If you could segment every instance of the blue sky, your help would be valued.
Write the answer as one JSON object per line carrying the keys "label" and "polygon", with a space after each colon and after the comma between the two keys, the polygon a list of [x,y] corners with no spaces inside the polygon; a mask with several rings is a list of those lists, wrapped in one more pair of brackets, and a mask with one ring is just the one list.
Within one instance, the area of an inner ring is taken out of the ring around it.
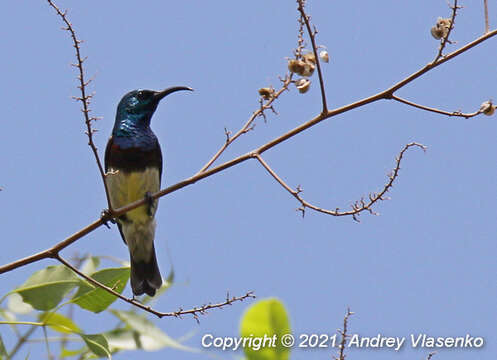
{"label": "blue sky", "polygon": [[[259,298],[274,296],[285,302],[294,333],[335,333],[348,306],[356,313],[350,323],[352,334],[400,336],[422,333],[438,336],[463,336],[468,333],[485,338],[486,345],[480,350],[440,349],[435,359],[494,359],[497,349],[495,333],[496,263],[496,182],[495,151],[496,117],[451,118],[414,109],[392,101],[381,101],[332,118],[265,153],[263,158],[292,186],[302,185],[305,199],[326,208],[347,207],[362,196],[381,188],[403,144],[416,140],[429,148],[426,153],[414,149],[408,152],[390,198],[376,207],[381,216],[361,215],[361,223],[308,211],[304,220],[295,209],[300,205],[267,175],[257,162],[249,161],[160,199],[156,244],[161,270],[166,275],[172,256],[177,284],[155,304],[159,310],[170,311],[222,300],[227,292],[239,296],[252,289]],[[162,144],[165,161],[164,188],[194,174],[224,142],[224,126],[235,132],[258,106],[257,88],[278,84],[278,76],[286,72],[286,59],[296,46],[297,14],[295,2],[278,0],[242,2],[95,2],[59,2],[66,9],[83,43],[87,74],[96,78],[90,89],[97,92],[91,106],[95,116],[102,116],[95,139],[102,154],[114,120],[116,105],[123,94],[135,88],[161,89],[173,85],[192,86],[196,92],[174,94],[162,102],[151,123]],[[60,30],[61,22],[44,1],[7,1],[0,16],[2,87],[0,102],[4,118],[0,141],[3,170],[0,177],[3,250],[0,259],[3,264],[49,247],[94,220],[105,206],[104,191],[85,134],[79,107],[70,97],[77,94],[72,48],[67,34]],[[330,109],[338,107],[381,91],[433,60],[439,45],[429,32],[438,16],[449,16],[446,0],[355,2],[311,1],[308,9],[319,32],[317,42],[327,47],[332,61],[323,67]],[[483,101],[496,97],[496,38],[491,40],[445,64],[400,90],[397,95],[446,110],[476,111]],[[229,148],[220,160],[228,160],[270,140],[320,113],[320,96],[315,77],[310,91],[304,96],[293,90],[276,103],[277,116],[271,115]],[[195,333],[186,343],[199,349],[202,334],[238,335],[239,319],[249,303],[245,302],[201,317],[200,325],[190,318],[154,320],[166,333],[176,338]],[[116,229],[100,228],[64,251],[65,256],[88,253],[128,258]],[[458,17],[450,51],[483,34],[483,1],[466,1]],[[406,347],[398,353],[386,349],[350,351],[354,359],[422,359],[431,350]],[[47,260],[0,276],[0,286],[5,292],[22,283],[33,272],[54,262]],[[169,349],[138,355],[143,359],[200,359],[212,354],[229,360],[234,354],[211,351],[199,355]],[[105,323],[99,315],[80,314],[79,320],[87,332],[103,331]],[[331,350],[294,351],[291,358],[330,359]],[[497,25],[495,4],[491,3],[490,25]],[[9,346],[13,341],[4,327],[1,332]],[[129,353],[115,359],[128,359]]]}

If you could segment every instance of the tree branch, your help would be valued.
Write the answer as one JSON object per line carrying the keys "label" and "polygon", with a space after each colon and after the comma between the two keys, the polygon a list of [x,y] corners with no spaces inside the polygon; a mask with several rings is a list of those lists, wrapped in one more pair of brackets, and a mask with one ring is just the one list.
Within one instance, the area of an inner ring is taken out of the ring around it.
{"label": "tree branch", "polygon": [[318,74],[319,81],[322,101],[322,114],[326,114],[328,112],[324,81],[322,73],[320,61],[320,57],[318,56],[317,47],[315,39],[316,33],[317,35],[317,31],[314,27],[314,31],[311,29],[310,18],[305,12],[305,0],[297,0],[298,5],[298,9],[305,24],[311,43],[316,63]]}
{"label": "tree branch", "polygon": [[391,174],[388,176],[389,180],[379,193],[372,193],[368,195],[369,201],[365,202],[364,197],[352,204],[352,210],[348,211],[340,211],[338,207],[334,210],[330,210],[318,207],[304,200],[300,195],[302,191],[299,185],[296,190],[294,190],[284,182],[264,160],[259,154],[255,154],[254,156],[275,180],[286,190],[300,202],[301,206],[297,210],[301,211],[303,218],[307,207],[315,211],[334,216],[352,216],[355,221],[359,221],[357,216],[363,211],[367,211],[373,215],[377,215],[372,209],[372,207],[376,202],[386,200],[385,195],[391,188],[400,171],[400,165],[405,152],[411,147],[419,147],[425,152],[426,148],[424,145],[416,143],[409,143],[403,148],[396,159],[396,165]]}
{"label": "tree branch", "polygon": [[349,307],[343,321],[343,330],[338,329],[337,331],[341,336],[341,340],[339,346],[339,352],[338,357],[333,356],[335,360],[345,360],[346,354],[345,356],[344,350],[346,346],[346,341],[349,336],[348,333],[348,325],[349,317],[354,314],[354,313],[350,311]]}
{"label": "tree branch", "polygon": [[188,310],[179,309],[178,311],[170,312],[161,312],[143,304],[133,298],[128,298],[120,294],[111,288],[101,283],[86,275],[68,262],[58,254],[54,257],[64,265],[69,268],[78,275],[94,285],[103,289],[113,295],[130,304],[157,316],[160,318],[165,317],[180,317],[183,315],[192,315],[199,322],[198,315],[204,315],[209,309],[220,308],[226,306],[238,301],[242,301],[248,298],[255,298],[254,292],[248,292],[244,295],[230,298],[228,295],[225,301],[220,303],[205,305]]}
{"label": "tree branch", "polygon": [[429,353],[426,360],[431,360],[432,358],[436,353],[437,352],[432,352],[430,353]]}
{"label": "tree branch", "polygon": [[81,110],[83,114],[86,127],[87,127],[86,134],[88,138],[88,143],[93,153],[104,185],[109,211],[112,212],[112,208],[110,200],[110,196],[107,187],[105,172],[98,154],[98,150],[93,140],[93,134],[98,130],[92,129],[92,121],[96,121],[98,117],[90,117],[89,114],[91,111],[89,107],[90,99],[94,96],[91,94],[87,94],[86,89],[87,86],[92,80],[85,81],[85,76],[83,67],[83,63],[86,59],[81,57],[80,44],[83,42],[77,38],[75,31],[67,17],[67,11],[62,12],[56,4],[51,0],[47,0],[48,4],[54,9],[66,26],[63,29],[69,32],[72,40],[77,62],[72,65],[78,69],[78,74],[77,78],[79,82],[78,88],[81,93],[81,97],[74,97],[74,99],[81,102],[82,106]]}
{"label": "tree branch", "polygon": [[485,33],[488,33],[489,31],[489,23],[488,6],[488,1],[486,0],[484,0],[484,9],[485,27]]}
{"label": "tree branch", "polygon": [[454,5],[450,8],[452,8],[452,14],[451,16],[449,28],[445,36],[442,37],[440,44],[439,50],[435,58],[432,63],[436,63],[443,55],[442,53],[447,43],[451,43],[449,39],[448,41],[451,32],[454,27],[454,23],[456,15],[457,15],[457,9],[461,8],[457,5],[457,0],[454,0]]}
{"label": "tree branch", "polygon": [[482,113],[484,113],[483,112],[482,108],[472,113],[462,113],[461,111],[457,111],[449,112],[426,106],[414,103],[405,99],[399,97],[395,95],[392,95],[391,98],[392,99],[410,106],[424,110],[440,114],[446,115],[450,117],[462,117],[467,119],[470,118],[474,117]]}
{"label": "tree branch", "polygon": [[38,325],[37,323],[30,323],[31,327],[27,330],[25,334],[19,338],[14,347],[8,355],[7,357],[8,359],[12,359],[23,345],[27,342],[36,329],[37,329]]}
{"label": "tree branch", "polygon": [[253,113],[247,121],[235,135],[231,136],[229,132],[225,128],[226,139],[225,143],[221,147],[216,153],[197,173],[197,175],[201,173],[206,171],[219,157],[226,149],[230,145],[238,138],[249,131],[253,128],[253,124],[256,118],[260,116],[265,116],[264,111],[269,109],[273,109],[272,106],[273,102],[285,91],[288,90],[288,87],[292,81],[293,74],[289,72],[282,81],[282,87],[271,96],[267,102],[263,103],[261,98],[261,103],[260,108]]}

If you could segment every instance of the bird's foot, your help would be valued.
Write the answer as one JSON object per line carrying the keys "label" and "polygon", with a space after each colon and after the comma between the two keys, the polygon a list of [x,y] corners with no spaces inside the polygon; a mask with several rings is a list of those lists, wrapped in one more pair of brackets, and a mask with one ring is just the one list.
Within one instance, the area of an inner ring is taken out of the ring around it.
{"label": "bird's foot", "polygon": [[116,222],[108,209],[104,209],[101,213],[101,219],[106,227],[110,229],[108,222],[110,222],[113,224],[117,223]]}
{"label": "bird's foot", "polygon": [[148,190],[145,194],[145,201],[147,205],[147,212],[149,216],[153,216],[154,201],[155,201],[153,197],[152,196],[151,192],[148,192]]}

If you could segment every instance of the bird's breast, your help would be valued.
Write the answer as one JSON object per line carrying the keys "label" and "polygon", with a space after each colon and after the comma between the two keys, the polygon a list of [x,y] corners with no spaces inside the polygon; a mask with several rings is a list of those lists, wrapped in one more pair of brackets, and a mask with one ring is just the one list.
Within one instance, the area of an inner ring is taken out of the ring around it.
{"label": "bird's breast", "polygon": [[[132,202],[143,199],[147,192],[153,193],[159,191],[160,187],[160,173],[158,167],[147,167],[143,170],[131,171],[126,171],[113,168],[109,168],[107,174],[106,179],[110,196],[111,204],[114,209],[124,206]],[[152,217],[148,212],[148,206],[141,206],[128,212],[125,217],[131,221],[140,223],[149,222],[154,215],[157,208],[158,201],[156,200],[152,209]]]}

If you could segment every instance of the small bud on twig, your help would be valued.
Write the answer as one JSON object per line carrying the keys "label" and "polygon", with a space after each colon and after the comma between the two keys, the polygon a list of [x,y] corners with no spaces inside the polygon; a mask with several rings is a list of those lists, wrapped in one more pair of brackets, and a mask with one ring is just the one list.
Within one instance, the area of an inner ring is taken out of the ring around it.
{"label": "small bud on twig", "polygon": [[489,100],[481,104],[480,111],[484,114],[488,116],[492,116],[495,112],[496,106],[494,106],[491,100]]}
{"label": "small bud on twig", "polygon": [[274,89],[271,87],[265,87],[258,90],[259,95],[265,100],[268,100],[272,98],[274,94]]}

